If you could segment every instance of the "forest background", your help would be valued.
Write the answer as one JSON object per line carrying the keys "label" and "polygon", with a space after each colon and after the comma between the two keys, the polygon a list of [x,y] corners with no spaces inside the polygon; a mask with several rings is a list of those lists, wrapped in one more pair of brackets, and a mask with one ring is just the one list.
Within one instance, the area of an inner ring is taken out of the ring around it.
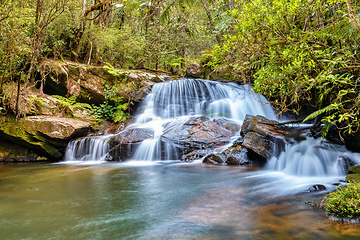
{"label": "forest background", "polygon": [[119,1],[93,0],[2,0],[0,4],[0,110],[2,114],[9,113],[7,94],[3,87],[6,82],[17,82],[18,88],[29,87],[37,87],[40,92],[44,76],[40,62],[44,59],[70,60],[86,64],[112,66],[124,69],[149,69],[168,72],[174,75],[182,75],[189,63],[198,62],[202,65],[204,79],[213,71],[222,72],[222,77],[234,81],[251,83],[256,91],[265,95],[280,112],[292,112],[297,114],[304,110],[314,112],[305,120],[316,119],[325,123],[323,134],[326,134],[331,124],[335,123],[342,134],[352,134],[359,130],[359,78],[360,74],[359,55],[360,32],[359,23],[360,2],[345,0],[276,0],[270,1],[250,0],[125,0]]}

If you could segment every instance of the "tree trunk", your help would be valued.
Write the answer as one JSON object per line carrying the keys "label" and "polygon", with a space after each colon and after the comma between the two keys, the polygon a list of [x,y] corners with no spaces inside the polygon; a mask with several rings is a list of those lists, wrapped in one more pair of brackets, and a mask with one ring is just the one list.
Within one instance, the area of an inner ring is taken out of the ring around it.
{"label": "tree trunk", "polygon": [[230,11],[234,10],[234,4],[235,6],[234,1],[235,0],[230,0],[229,5],[229,9]]}
{"label": "tree trunk", "polygon": [[33,75],[34,67],[39,57],[40,53],[41,37],[42,39],[41,32],[39,25],[40,20],[43,10],[43,0],[37,0],[35,16],[34,32],[32,46],[32,52],[31,56],[30,61],[29,60],[30,65],[26,79],[26,85],[30,80],[30,82],[32,86],[34,82]]}
{"label": "tree trunk", "polygon": [[[201,0],[203,6],[209,20],[210,26],[213,32],[215,32],[215,26],[211,15],[207,5],[205,1],[206,0]],[[221,38],[217,33],[216,35],[216,39],[219,44],[221,44],[222,43]]]}
{"label": "tree trunk", "polygon": [[82,16],[86,15],[85,14],[86,8],[86,0],[82,0]]}
{"label": "tree trunk", "polygon": [[350,20],[355,27],[360,31],[360,29],[358,24],[353,10],[351,5],[350,0],[346,0],[347,8],[348,8],[348,12]]}

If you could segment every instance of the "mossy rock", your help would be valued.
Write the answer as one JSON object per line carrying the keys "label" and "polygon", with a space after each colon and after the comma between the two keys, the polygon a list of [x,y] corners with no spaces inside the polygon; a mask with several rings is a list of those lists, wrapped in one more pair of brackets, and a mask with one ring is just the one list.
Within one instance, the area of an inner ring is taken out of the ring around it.
{"label": "mossy rock", "polygon": [[352,166],[348,168],[348,173],[351,174],[360,174],[360,165],[356,166]]}
{"label": "mossy rock", "polygon": [[0,162],[22,162],[45,161],[49,160],[48,158],[35,152],[28,148],[23,146],[21,146],[5,140],[0,140]]}
{"label": "mossy rock", "polygon": [[353,174],[349,174],[346,178],[346,182],[352,183],[350,182],[360,183],[360,174],[356,174],[357,173]]}
{"label": "mossy rock", "polygon": [[85,122],[67,118],[62,118],[47,116],[41,116],[27,117],[16,121],[15,118],[10,116],[11,117],[0,117],[0,139],[4,139],[13,142],[13,143],[30,149],[41,155],[54,159],[59,159],[63,156],[67,143],[72,139],[77,137],[84,136],[87,134],[91,124]]}
{"label": "mossy rock", "polygon": [[356,166],[352,166],[348,168],[348,173],[350,174],[346,177],[346,181],[350,183],[351,182],[353,182],[360,183],[360,165]]}

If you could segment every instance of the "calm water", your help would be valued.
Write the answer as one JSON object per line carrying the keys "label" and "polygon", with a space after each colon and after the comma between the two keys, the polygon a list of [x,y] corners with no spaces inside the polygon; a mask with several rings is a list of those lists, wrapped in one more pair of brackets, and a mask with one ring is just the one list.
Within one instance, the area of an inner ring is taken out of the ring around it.
{"label": "calm water", "polygon": [[304,201],[321,199],[324,193],[308,193],[304,191],[314,183],[324,183],[330,189],[335,188],[330,184],[341,180],[337,178],[300,178],[290,177],[283,174],[242,167],[214,167],[201,164],[188,164],[172,162],[143,163],[92,164],[16,164],[0,165],[0,239],[357,239],[360,234],[360,226],[355,224],[342,224],[328,220],[324,212],[308,206]]}

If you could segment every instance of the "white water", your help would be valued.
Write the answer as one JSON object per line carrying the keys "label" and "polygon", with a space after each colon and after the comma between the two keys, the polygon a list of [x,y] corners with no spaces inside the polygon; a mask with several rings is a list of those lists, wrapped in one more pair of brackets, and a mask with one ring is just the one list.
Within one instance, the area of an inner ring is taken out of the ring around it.
{"label": "white water", "polygon": [[[185,122],[192,116],[223,117],[241,124],[246,114],[262,115],[269,119],[276,119],[276,115],[270,104],[264,105],[268,101],[262,96],[255,93],[251,87],[246,85],[240,86],[229,83],[222,83],[204,80],[182,79],[174,81],[159,83],[154,86],[151,93],[147,96],[142,104],[134,122],[136,122],[128,127],[135,128],[151,129],[154,133],[154,137],[143,141],[134,152],[132,159],[140,163],[163,160],[179,160],[180,156],[175,156],[172,146],[160,141],[162,136],[165,132],[178,127]],[[320,139],[310,138],[299,143],[288,144],[280,155],[272,157],[264,168],[266,174],[285,175],[293,179],[289,181],[299,186],[313,181],[333,183],[333,179],[343,177],[347,172],[338,159],[342,157],[350,158],[354,163],[360,164],[360,155],[348,151],[342,146],[325,143]],[[88,138],[70,143],[67,148],[65,161],[104,161],[106,154],[109,150],[108,140],[112,135]],[[285,176],[282,180],[289,178]]]}
{"label": "white water", "polygon": [[76,140],[69,143],[66,149],[64,160],[68,162],[81,161],[101,161],[99,162],[105,161],[105,157],[109,150],[110,150],[108,142],[109,138],[114,135],[107,135],[103,136],[89,137],[79,140]]}
{"label": "white water", "polygon": [[285,150],[277,157],[272,157],[268,162],[265,168],[270,170],[282,172],[289,175],[298,176],[319,176],[323,177],[328,176],[343,176],[348,173],[342,164],[341,157],[344,157],[350,159],[355,163],[360,164],[360,154],[351,152],[346,150],[345,146],[327,143],[320,138],[318,139],[309,138],[299,143],[286,145]]}
{"label": "white water", "polygon": [[159,83],[154,86],[151,93],[146,97],[142,105],[145,110],[137,116],[136,123],[144,123],[161,119],[175,119],[179,117],[190,116],[224,117],[242,122],[246,114],[262,115],[270,119],[276,119],[276,115],[270,104],[264,104],[268,101],[264,97],[254,92],[250,86],[246,85],[241,86],[229,83],[223,83],[206,80],[194,79],[183,79],[169,82]]}

